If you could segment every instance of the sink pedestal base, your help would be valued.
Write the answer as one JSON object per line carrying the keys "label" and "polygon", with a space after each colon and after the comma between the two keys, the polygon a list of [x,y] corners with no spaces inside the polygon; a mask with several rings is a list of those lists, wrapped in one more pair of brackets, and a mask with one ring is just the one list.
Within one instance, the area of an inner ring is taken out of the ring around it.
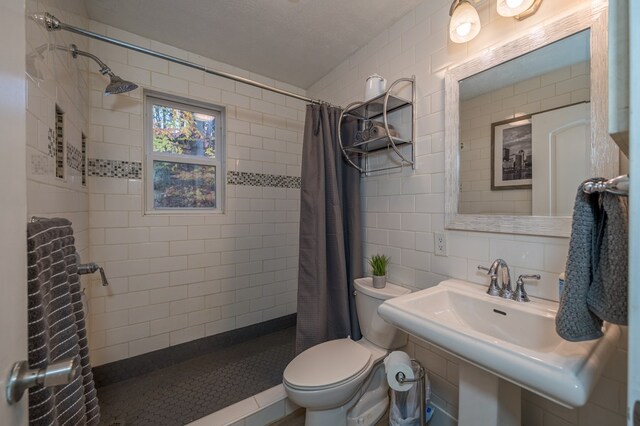
{"label": "sink pedestal base", "polygon": [[519,426],[521,422],[521,388],[471,364],[461,360],[459,367],[459,402],[458,425],[463,426],[469,425],[504,426]]}

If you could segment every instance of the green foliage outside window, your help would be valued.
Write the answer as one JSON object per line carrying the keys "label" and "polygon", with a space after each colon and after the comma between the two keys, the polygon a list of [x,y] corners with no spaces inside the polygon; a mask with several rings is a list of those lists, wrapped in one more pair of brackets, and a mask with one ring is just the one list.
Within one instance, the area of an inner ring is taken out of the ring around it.
{"label": "green foliage outside window", "polygon": [[[216,125],[215,116],[192,112],[166,106],[153,105],[153,152],[199,157],[211,159],[215,158],[215,137]],[[216,167],[214,166],[177,162],[153,160],[154,208],[216,208]]]}
{"label": "green foliage outside window", "polygon": [[215,166],[159,161],[153,161],[154,183],[154,208],[216,208],[216,170]]}
{"label": "green foliage outside window", "polygon": [[165,106],[153,105],[153,152],[159,152],[186,155],[204,156],[210,158],[215,158],[215,135],[216,125],[214,116],[196,113]]}

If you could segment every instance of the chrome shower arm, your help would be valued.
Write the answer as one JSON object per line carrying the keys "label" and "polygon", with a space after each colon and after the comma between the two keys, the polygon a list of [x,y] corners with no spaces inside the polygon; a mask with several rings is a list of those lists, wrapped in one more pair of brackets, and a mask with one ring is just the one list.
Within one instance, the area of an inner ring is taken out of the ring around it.
{"label": "chrome shower arm", "polygon": [[[31,15],[31,19],[45,27],[49,31],[53,31],[64,30],[76,33],[81,35],[90,36],[90,32],[86,32],[81,30],[76,27],[68,25],[63,23],[53,15],[47,12]],[[76,45],[72,44],[69,48],[62,46],[57,46],[55,47],[61,50],[65,50],[71,52],[74,58],[78,55],[88,57],[94,60],[101,68],[101,72],[103,75],[112,71],[110,69],[106,64],[93,54],[83,51],[78,50]]]}
{"label": "chrome shower arm", "polygon": [[72,44],[67,50],[71,52],[72,56],[75,58],[78,56],[82,56],[87,57],[95,61],[100,67],[100,73],[103,75],[107,74],[112,77],[115,76],[109,67],[102,61],[96,56],[88,52],[84,51],[78,50],[76,45]]}

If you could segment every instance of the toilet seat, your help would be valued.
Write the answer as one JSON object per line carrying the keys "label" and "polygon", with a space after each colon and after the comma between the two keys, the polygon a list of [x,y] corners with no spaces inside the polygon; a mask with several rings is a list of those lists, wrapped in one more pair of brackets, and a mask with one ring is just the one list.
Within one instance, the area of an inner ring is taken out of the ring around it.
{"label": "toilet seat", "polygon": [[369,368],[372,356],[371,352],[361,345],[347,338],[329,341],[312,347],[299,354],[287,367],[283,374],[283,381],[292,388],[300,390],[321,390],[339,386],[353,379]]}

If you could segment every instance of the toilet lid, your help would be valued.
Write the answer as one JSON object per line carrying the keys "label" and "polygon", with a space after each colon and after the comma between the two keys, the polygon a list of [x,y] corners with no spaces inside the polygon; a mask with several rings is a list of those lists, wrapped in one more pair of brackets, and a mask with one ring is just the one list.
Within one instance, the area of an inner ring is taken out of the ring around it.
{"label": "toilet lid", "polygon": [[337,385],[350,379],[364,370],[369,364],[372,352],[348,338],[329,341],[312,347],[301,353],[290,362],[283,374],[283,378],[290,386],[298,388],[324,388]]}

